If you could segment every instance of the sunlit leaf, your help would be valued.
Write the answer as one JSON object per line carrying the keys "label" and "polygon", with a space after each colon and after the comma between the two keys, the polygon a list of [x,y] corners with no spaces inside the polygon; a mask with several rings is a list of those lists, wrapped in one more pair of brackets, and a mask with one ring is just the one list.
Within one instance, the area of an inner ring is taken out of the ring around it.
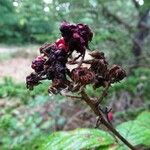
{"label": "sunlit leaf", "polygon": [[97,147],[101,147],[100,146],[105,148],[106,147],[108,148],[110,145],[114,143],[114,138],[113,140],[112,136],[105,132],[97,129],[75,129],[77,130],[66,132],[57,132],[49,136],[49,137],[45,143],[43,144],[42,149],[49,150],[68,150],[85,149],[89,149]]}

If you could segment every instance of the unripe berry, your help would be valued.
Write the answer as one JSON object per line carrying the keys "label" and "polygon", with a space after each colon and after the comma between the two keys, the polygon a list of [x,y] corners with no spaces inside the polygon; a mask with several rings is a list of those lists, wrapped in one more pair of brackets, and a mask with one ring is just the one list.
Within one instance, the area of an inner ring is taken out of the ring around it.
{"label": "unripe berry", "polygon": [[113,113],[110,111],[108,114],[108,120],[111,121],[113,120]]}

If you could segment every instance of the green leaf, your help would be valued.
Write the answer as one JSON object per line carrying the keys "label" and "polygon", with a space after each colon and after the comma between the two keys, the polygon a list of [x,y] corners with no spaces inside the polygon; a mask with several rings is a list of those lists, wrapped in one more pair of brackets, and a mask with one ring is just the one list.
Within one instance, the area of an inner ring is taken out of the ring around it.
{"label": "green leaf", "polygon": [[[40,150],[71,150],[91,149],[93,148],[97,150],[127,150],[129,149],[125,144],[120,141],[116,142],[114,138],[108,133],[107,132],[96,129],[77,129],[73,131],[56,132],[52,134],[44,141]],[[142,145],[146,147],[150,147],[150,112],[142,112],[135,120],[126,122],[119,125],[117,127],[118,132],[128,141],[133,145],[135,146]]]}
{"label": "green leaf", "polygon": [[139,145],[143,145],[147,147],[150,146],[150,112],[144,112],[140,114],[135,120],[131,121],[130,121],[123,123],[122,124],[117,126],[117,129],[121,135],[133,145],[135,146]]}
{"label": "green leaf", "polygon": [[106,146],[108,148],[110,145],[114,143],[114,138],[113,140],[112,136],[105,132],[97,129],[75,129],[77,130],[66,132],[56,132],[49,136],[47,140],[43,143],[42,148],[44,150],[70,150],[89,149],[99,147],[104,147],[106,150]]}

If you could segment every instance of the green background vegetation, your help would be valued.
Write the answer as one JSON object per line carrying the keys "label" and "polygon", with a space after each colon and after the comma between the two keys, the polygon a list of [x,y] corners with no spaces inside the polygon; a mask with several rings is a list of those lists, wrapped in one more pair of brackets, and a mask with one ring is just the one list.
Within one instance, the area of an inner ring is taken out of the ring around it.
{"label": "green background vegetation", "polygon": [[[92,148],[110,150],[115,142],[115,148],[126,149],[121,143],[117,144],[112,135],[107,132],[104,128],[98,129],[88,129],[94,128],[96,121],[95,117],[90,110],[86,111],[87,107],[83,102],[65,98],[59,95],[48,95],[47,90],[50,82],[46,81],[41,84],[32,91],[27,91],[24,79],[16,80],[17,74],[8,74],[7,70],[11,69],[10,66],[16,68],[10,64],[16,60],[16,65],[20,65],[22,70],[31,66],[23,65],[23,61],[31,61],[37,54],[37,48],[42,44],[46,42],[52,42],[61,36],[59,30],[60,23],[64,20],[76,23],[82,22],[88,24],[94,32],[94,36],[93,40],[90,44],[90,50],[96,49],[104,52],[110,65],[115,63],[123,66],[127,73],[127,77],[119,83],[112,85],[109,91],[109,94],[102,105],[112,107],[114,118],[112,122],[123,135],[128,131],[122,129],[130,130],[127,138],[135,145],[140,145],[140,148],[146,147],[150,147],[149,138],[150,140],[150,129],[148,125],[150,124],[149,116],[150,106],[150,92],[149,88],[150,82],[150,54],[149,50],[150,46],[150,37],[149,33],[150,23],[150,16],[141,21],[142,16],[150,9],[150,0],[59,0],[0,0],[0,70],[2,74],[0,80],[0,149],[5,150],[17,150],[52,149],[52,144],[57,149],[65,149],[67,144],[68,149],[90,149]],[[100,95],[102,88],[93,92],[92,86],[86,88],[88,94],[93,97]],[[136,55],[138,50],[134,48],[136,39],[140,45],[140,54]],[[146,32],[144,28],[139,28],[139,24],[146,24]],[[138,34],[143,34],[143,39],[138,38]],[[93,138],[79,138],[85,135]],[[104,141],[99,143],[96,139]],[[68,143],[76,142],[69,146]],[[138,124],[142,120],[144,124]],[[130,129],[132,123],[134,128]],[[69,132],[63,130],[74,130]],[[67,140],[60,142],[64,138]],[[77,128],[84,128],[75,130]],[[141,133],[145,130],[147,132]]]}

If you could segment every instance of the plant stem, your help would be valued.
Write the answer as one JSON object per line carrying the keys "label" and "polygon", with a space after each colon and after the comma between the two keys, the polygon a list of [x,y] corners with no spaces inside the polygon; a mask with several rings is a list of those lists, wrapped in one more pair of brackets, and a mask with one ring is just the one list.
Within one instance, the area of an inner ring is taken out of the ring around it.
{"label": "plant stem", "polygon": [[127,141],[114,127],[113,129],[113,126],[108,123],[103,115],[103,114],[98,108],[98,103],[100,102],[96,101],[98,102],[92,101],[92,100],[86,93],[84,90],[84,88],[81,92],[82,99],[89,105],[96,115],[100,117],[101,119],[101,123],[105,126],[117,137],[126,145],[132,150],[137,150],[134,146]]}
{"label": "plant stem", "polygon": [[137,150],[134,146],[125,139],[114,127],[113,129],[113,125],[112,127],[103,117],[101,119],[101,123],[107,127],[113,134],[117,137],[126,145],[132,150]]}
{"label": "plant stem", "polygon": [[98,99],[98,102],[99,104],[103,101],[104,97],[108,96],[107,95],[108,90],[110,86],[110,83],[108,83],[108,84],[103,91],[101,95]]}
{"label": "plant stem", "polygon": [[63,96],[69,97],[73,99],[81,99],[82,97],[71,95],[64,94],[66,95]]}

